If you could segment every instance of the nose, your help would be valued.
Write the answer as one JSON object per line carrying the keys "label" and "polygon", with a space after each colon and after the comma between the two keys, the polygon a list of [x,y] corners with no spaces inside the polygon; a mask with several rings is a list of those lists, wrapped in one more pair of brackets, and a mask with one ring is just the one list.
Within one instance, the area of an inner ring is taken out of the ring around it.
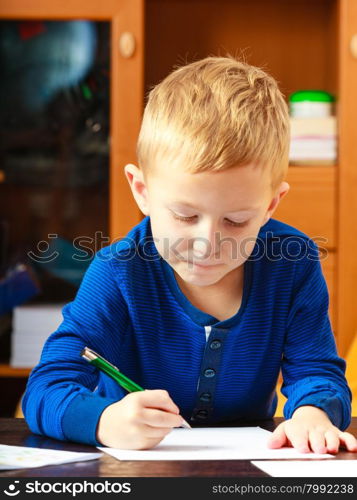
{"label": "nose", "polygon": [[217,229],[216,225],[212,222],[206,221],[202,221],[196,228],[195,234],[192,238],[192,248],[193,256],[199,259],[204,260],[213,258],[219,252],[218,243],[219,238],[218,237]]}
{"label": "nose", "polygon": [[212,251],[211,245],[210,241],[203,237],[198,237],[193,239],[193,243],[192,247],[194,256],[197,258],[203,259],[207,258],[211,255]]}

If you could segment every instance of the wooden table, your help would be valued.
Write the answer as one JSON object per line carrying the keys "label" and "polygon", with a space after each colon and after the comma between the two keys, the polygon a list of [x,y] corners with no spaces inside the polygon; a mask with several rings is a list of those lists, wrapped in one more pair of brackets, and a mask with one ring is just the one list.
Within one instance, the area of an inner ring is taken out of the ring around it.
{"label": "wooden table", "polygon": [[[87,462],[82,462],[24,470],[6,471],[0,472],[0,477],[142,477],[264,477],[268,475],[251,465],[250,460],[184,461],[119,461],[105,453],[100,459]],[[63,442],[32,434],[23,419],[0,419],[0,444],[21,446],[49,448],[62,450],[91,452],[97,451],[95,447]],[[268,430],[273,430],[282,419],[277,419],[258,422],[251,422],[247,425],[258,425]],[[357,453],[350,453],[341,450],[335,459],[357,459]],[[349,431],[357,436],[357,417],[353,417]],[[239,427],[239,422],[234,424]]]}

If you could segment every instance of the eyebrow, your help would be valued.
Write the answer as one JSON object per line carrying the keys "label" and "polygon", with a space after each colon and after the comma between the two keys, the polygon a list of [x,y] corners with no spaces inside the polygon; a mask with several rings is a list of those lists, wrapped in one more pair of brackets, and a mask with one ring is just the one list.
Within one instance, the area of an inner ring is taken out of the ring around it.
{"label": "eyebrow", "polygon": [[[229,214],[254,213],[258,211],[259,209],[255,207],[251,207],[247,208],[244,208],[236,210],[228,211],[225,213]],[[199,211],[199,208],[189,203],[177,202],[175,202],[169,205],[172,207],[181,208],[188,208]]]}

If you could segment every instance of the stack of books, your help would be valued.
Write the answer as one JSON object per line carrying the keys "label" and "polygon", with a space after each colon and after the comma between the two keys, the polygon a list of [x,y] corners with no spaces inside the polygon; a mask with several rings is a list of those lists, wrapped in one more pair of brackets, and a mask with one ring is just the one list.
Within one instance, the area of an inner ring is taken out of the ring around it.
{"label": "stack of books", "polygon": [[18,368],[32,368],[37,364],[40,358],[43,346],[49,335],[55,331],[62,321],[62,312],[63,304],[38,304],[34,305],[30,305],[15,307],[13,315],[13,325],[11,339],[11,353],[10,366]]}
{"label": "stack of books", "polygon": [[290,164],[296,165],[301,164],[317,164],[322,165],[331,164],[335,164],[337,159],[337,130],[336,117],[330,115],[329,117],[313,118],[290,118],[291,124],[291,137],[289,159]]}

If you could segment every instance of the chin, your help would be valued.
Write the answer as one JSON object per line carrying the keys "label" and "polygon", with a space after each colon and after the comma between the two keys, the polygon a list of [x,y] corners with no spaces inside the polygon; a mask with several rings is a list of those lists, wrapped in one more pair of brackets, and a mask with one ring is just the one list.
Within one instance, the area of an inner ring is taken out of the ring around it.
{"label": "chin", "polygon": [[182,280],[189,284],[203,287],[213,285],[219,282],[223,277],[224,276],[215,276],[217,277],[209,276],[198,276],[186,272],[182,273],[179,273],[180,276]]}
{"label": "chin", "polygon": [[197,280],[193,280],[191,281],[187,281],[193,285],[200,287],[207,287],[213,285],[214,285],[221,280],[209,281]]}

